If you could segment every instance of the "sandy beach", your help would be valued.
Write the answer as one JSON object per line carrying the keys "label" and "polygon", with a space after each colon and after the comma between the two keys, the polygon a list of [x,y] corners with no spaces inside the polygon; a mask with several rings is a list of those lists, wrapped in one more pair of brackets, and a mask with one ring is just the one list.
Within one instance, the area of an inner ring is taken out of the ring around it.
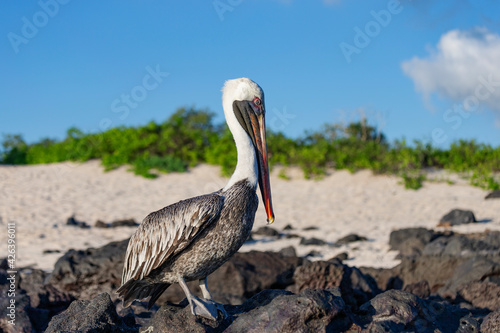
{"label": "sandy beach", "polygon": [[[348,252],[349,258],[345,263],[351,266],[391,267],[397,265],[396,252],[389,250],[388,240],[391,230],[413,227],[436,228],[440,218],[454,208],[472,210],[480,223],[452,227],[454,231],[466,233],[500,229],[500,200],[483,200],[488,191],[473,187],[455,175],[446,175],[445,179],[452,179],[456,182],[451,185],[446,182],[425,182],[424,187],[416,191],[404,189],[398,177],[374,175],[368,170],[352,174],[346,171],[333,171],[321,180],[305,180],[300,170],[291,168],[286,171],[291,180],[279,179],[277,169],[273,170],[271,181],[276,220],[272,226],[280,231],[289,224],[294,229],[286,232],[308,238],[315,237],[326,241],[331,245],[313,246],[299,245],[300,238],[274,240],[264,237],[255,237],[255,241],[245,244],[240,251],[261,250],[277,251],[288,246],[294,246],[299,256],[304,256],[314,250],[319,252],[311,260],[328,259],[342,252]],[[81,164],[69,162],[45,165],[17,166],[0,166],[0,225],[5,231],[0,233],[0,241],[3,245],[0,257],[7,256],[7,223],[15,222],[17,246],[16,253],[17,267],[30,266],[50,271],[58,258],[68,250],[100,246],[129,237],[135,231],[134,227],[103,229],[93,227],[97,220],[108,222],[119,219],[132,218],[139,222],[149,213],[179,200],[217,190],[224,186],[228,179],[220,176],[219,167],[204,165],[197,166],[186,173],[161,174],[157,179],[151,180],[133,174],[124,167],[105,173],[98,160]],[[356,242],[338,247],[332,246],[338,239],[351,233],[366,237],[368,241]],[[85,229],[66,225],[67,218],[74,215],[77,220],[86,222],[92,228]],[[262,204],[257,213],[254,230],[267,224]],[[317,227],[317,230],[302,230],[308,227]]]}

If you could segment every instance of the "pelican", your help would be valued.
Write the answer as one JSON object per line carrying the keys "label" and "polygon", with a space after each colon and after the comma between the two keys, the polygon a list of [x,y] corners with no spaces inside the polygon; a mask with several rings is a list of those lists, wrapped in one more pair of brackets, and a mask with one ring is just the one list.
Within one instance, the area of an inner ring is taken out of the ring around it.
{"label": "pelican", "polygon": [[[256,188],[259,184],[269,225],[274,221],[270,187],[266,135],[264,93],[260,86],[248,78],[240,78],[226,81],[222,91],[222,102],[226,121],[235,141],[237,149],[237,165],[233,174],[225,187],[216,192],[180,201],[149,214],[143,221],[129,241],[125,258],[121,287],[116,291],[123,300],[125,308],[135,300],[149,297],[148,309],[152,307],[160,296],[171,284],[179,283],[185,294],[193,315],[217,320],[220,311],[223,317],[227,315],[222,305],[213,301],[207,285],[207,277],[229,259],[243,244],[250,234],[254,221],[258,203]],[[194,296],[188,288],[186,282],[198,279],[203,299]]]}

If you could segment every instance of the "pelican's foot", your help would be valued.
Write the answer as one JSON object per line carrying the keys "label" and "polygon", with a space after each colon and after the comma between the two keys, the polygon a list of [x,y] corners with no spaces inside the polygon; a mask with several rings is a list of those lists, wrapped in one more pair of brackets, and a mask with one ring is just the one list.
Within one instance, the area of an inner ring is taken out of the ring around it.
{"label": "pelican's foot", "polygon": [[224,305],[214,302],[213,300],[201,299],[197,297],[192,298],[191,310],[194,315],[203,317],[212,320],[216,321],[219,317],[219,311],[223,317],[221,318],[226,318],[228,315],[223,306]]}

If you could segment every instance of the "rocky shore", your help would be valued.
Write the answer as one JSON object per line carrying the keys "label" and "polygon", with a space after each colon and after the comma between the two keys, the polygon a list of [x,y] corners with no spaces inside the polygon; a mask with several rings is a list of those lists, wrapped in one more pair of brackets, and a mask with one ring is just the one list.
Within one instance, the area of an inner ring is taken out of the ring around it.
{"label": "rocky shore", "polygon": [[[6,313],[1,313],[0,328],[2,332],[401,332],[500,332],[500,232],[494,231],[471,234],[461,234],[450,231],[439,232],[422,228],[394,230],[390,237],[390,247],[400,253],[401,264],[391,269],[351,267],[342,262],[342,255],[323,261],[310,261],[305,257],[297,257],[293,248],[286,248],[279,252],[258,252],[238,253],[208,278],[214,300],[224,304],[229,316],[216,322],[194,317],[179,286],[171,286],[149,312],[144,302],[136,302],[129,308],[124,308],[114,292],[120,283],[124,255],[128,241],[114,242],[99,248],[91,248],[82,251],[70,250],[61,257],[50,274],[40,270],[27,268],[19,270],[16,282],[16,326],[10,326],[6,321]],[[0,287],[3,293],[9,286],[6,260],[0,265]],[[0,308],[5,312],[8,300],[4,297]],[[345,240],[359,241],[357,235],[352,235]],[[189,287],[199,292],[196,281]],[[275,233],[269,229],[256,232]]]}

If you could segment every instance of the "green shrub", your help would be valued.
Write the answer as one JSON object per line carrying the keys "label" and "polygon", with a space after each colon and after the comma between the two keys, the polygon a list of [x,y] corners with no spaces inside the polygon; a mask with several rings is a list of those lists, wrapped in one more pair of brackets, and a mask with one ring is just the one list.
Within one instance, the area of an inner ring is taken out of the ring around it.
{"label": "green shrub", "polygon": [[[134,127],[116,127],[100,133],[86,133],[74,127],[67,131],[65,139],[59,141],[45,139],[33,144],[27,144],[20,135],[4,135],[0,155],[0,164],[34,164],[67,161],[86,161],[99,158],[106,171],[125,165],[130,165],[130,170],[139,175],[150,178],[157,177],[153,170],[160,172],[181,172],[199,163],[208,163],[221,166],[222,174],[229,177],[237,163],[237,154],[232,135],[226,125],[214,125],[212,112],[190,108],[180,108],[163,123],[150,122],[144,126]],[[387,142],[386,137],[364,119],[344,126],[337,124],[326,124],[319,131],[306,132],[304,136],[296,139],[286,137],[283,133],[268,131],[267,137],[270,168],[277,164],[284,166],[300,166],[306,178],[322,178],[329,168],[346,169],[352,172],[363,169],[369,169],[380,174],[392,174],[401,176],[406,188],[419,189],[425,179],[425,168],[438,168],[460,173],[469,179],[472,185],[487,189],[498,189],[500,185],[498,175],[500,171],[500,148],[465,140],[454,141],[448,150],[435,148],[429,143],[418,141],[409,144],[404,140],[397,140],[391,144]],[[279,177],[286,178],[286,174],[282,172]]]}
{"label": "green shrub", "polygon": [[150,171],[153,169],[166,173],[173,172],[184,172],[188,169],[186,163],[179,159],[175,157],[171,156],[163,156],[161,157],[156,155],[152,156],[147,155],[137,158],[132,162],[132,166],[131,170],[137,175],[141,175],[147,178],[155,178],[158,176]]}

